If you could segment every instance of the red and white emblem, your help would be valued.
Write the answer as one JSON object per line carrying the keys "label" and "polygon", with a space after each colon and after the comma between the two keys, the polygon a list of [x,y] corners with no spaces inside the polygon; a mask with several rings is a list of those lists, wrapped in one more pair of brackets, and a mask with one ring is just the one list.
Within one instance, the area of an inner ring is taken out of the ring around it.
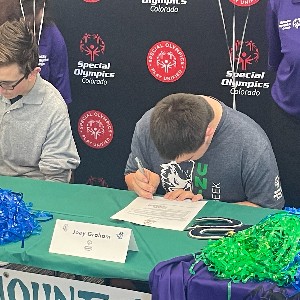
{"label": "red and white emblem", "polygon": [[106,115],[99,111],[92,110],[86,112],[82,114],[78,122],[78,132],[81,138],[86,144],[92,148],[97,149],[104,148],[109,145],[113,138],[113,126],[110,120]]}
{"label": "red and white emblem", "polygon": [[248,7],[253,5],[259,2],[259,0],[231,0],[229,1],[235,5],[243,7]]}
{"label": "red and white emblem", "polygon": [[179,46],[172,42],[168,41],[162,41],[155,44],[149,51],[147,57],[147,65],[150,72],[157,80],[168,83],[176,81],[183,76],[186,69],[186,59],[185,55],[183,51]]}

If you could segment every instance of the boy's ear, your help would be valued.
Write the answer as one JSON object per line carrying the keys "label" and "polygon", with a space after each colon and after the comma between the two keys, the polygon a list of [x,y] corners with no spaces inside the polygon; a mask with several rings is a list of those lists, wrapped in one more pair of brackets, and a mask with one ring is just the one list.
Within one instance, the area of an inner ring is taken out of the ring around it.
{"label": "boy's ear", "polygon": [[38,75],[37,74],[41,71],[41,68],[39,67],[37,67],[32,71],[31,72],[28,76],[29,79],[34,78]]}
{"label": "boy's ear", "polygon": [[207,137],[211,136],[214,132],[214,129],[211,127],[207,127],[205,136]]}

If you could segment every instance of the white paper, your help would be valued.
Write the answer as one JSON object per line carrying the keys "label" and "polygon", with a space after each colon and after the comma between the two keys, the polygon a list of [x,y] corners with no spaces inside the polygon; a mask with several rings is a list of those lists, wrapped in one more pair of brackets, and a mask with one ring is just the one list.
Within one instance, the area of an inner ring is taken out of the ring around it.
{"label": "white paper", "polygon": [[184,229],[205,205],[208,201],[199,201],[195,202],[187,201],[175,201],[167,200],[162,197],[155,196],[153,199],[147,199],[140,197],[138,197],[134,200],[126,207],[111,217],[113,219],[121,220],[151,227],[175,230],[183,231]]}
{"label": "white paper", "polygon": [[124,263],[125,262],[128,250],[138,251],[138,249],[132,230],[128,228],[108,226],[79,222],[58,219],[56,222],[49,250],[49,252],[74,256]]}

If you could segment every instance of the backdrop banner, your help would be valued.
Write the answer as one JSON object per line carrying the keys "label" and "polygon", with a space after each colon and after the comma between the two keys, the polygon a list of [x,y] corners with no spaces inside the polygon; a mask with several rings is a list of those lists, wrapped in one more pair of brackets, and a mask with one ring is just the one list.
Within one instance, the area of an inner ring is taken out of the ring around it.
{"label": "backdrop banner", "polygon": [[264,129],[268,129],[268,112],[271,99],[270,90],[273,75],[267,72],[267,49],[265,31],[264,33],[266,0],[137,0],[54,0],[49,2],[51,13],[65,39],[68,50],[73,104],[68,105],[75,137],[82,163],[75,173],[75,182],[126,189],[123,173],[130,149],[131,139],[137,120],[161,99],[170,94],[180,92],[211,95],[251,117],[261,125]]}

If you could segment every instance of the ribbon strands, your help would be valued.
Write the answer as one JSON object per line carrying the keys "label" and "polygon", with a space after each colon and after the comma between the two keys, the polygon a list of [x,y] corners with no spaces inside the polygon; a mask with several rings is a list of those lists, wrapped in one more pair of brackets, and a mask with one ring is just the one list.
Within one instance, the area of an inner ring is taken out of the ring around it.
{"label": "ribbon strands", "polygon": [[[43,4],[43,7],[41,11],[41,18],[39,22],[39,29],[37,39],[37,43],[39,46],[42,31],[44,19],[45,12],[46,0],[45,0]],[[40,12],[36,10],[36,0],[31,0],[33,1],[32,4],[33,22],[33,28],[34,36],[36,36],[37,20],[37,14],[38,16]],[[22,0],[19,0],[20,7],[24,21],[26,21],[25,13],[23,5]]]}
{"label": "ribbon strands", "polygon": [[299,290],[300,284],[300,213],[294,210],[290,210],[270,215],[259,222],[258,224],[237,233],[230,237],[226,237],[214,242],[209,242],[208,246],[203,250],[197,259],[201,259],[208,266],[208,270],[213,271],[217,277],[224,279],[228,279],[234,282],[241,282],[245,283],[249,280],[260,281],[273,281],[279,286],[286,286],[291,284]]}
{"label": "ribbon strands", "polygon": [[[229,56],[232,75],[233,84],[232,85],[234,90],[233,97],[233,102],[232,106],[236,111],[236,94],[235,90],[237,86],[236,85],[235,78],[236,80],[235,73],[237,72],[240,59],[244,42],[244,37],[245,37],[248,20],[250,12],[250,6],[249,6],[246,18],[244,23],[241,40],[240,41],[240,47],[238,47],[238,44],[236,38],[237,34],[236,33],[237,30],[236,25],[236,5],[233,5],[232,27],[232,53],[230,49],[228,36],[224,16],[221,0],[218,0],[219,8],[222,20],[223,27],[225,35],[226,42]],[[236,62],[237,60],[236,65],[235,64],[235,60]],[[238,51],[238,53],[235,52]]]}
{"label": "ribbon strands", "polygon": [[38,223],[38,218],[42,218],[44,220],[48,220],[54,217],[48,213],[33,211],[31,209],[32,204],[26,205],[23,199],[23,194],[14,192],[0,188],[0,245],[7,244],[11,242],[22,241],[22,247],[24,247],[24,240],[28,237],[33,234],[39,234],[41,230],[41,227]]}

